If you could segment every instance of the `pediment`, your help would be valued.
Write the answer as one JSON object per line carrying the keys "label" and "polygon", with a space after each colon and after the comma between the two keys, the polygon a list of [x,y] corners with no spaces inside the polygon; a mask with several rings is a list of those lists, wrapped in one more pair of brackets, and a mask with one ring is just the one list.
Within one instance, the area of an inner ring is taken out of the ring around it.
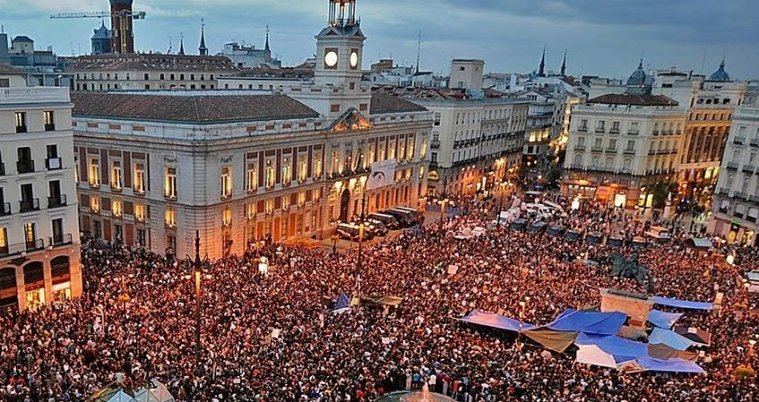
{"label": "pediment", "polygon": [[372,129],[373,127],[372,123],[355,108],[350,108],[333,122],[329,129],[329,132],[334,132],[366,130]]}

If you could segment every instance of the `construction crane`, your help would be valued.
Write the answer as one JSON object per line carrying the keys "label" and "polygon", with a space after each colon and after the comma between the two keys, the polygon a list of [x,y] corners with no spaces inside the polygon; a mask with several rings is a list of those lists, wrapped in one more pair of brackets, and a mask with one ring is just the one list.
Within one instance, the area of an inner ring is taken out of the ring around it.
{"label": "construction crane", "polygon": [[62,19],[85,18],[101,18],[122,17],[131,16],[133,20],[143,20],[146,16],[146,12],[130,12],[125,10],[117,13],[112,13],[108,11],[75,12],[70,12],[54,14],[49,17],[52,19]]}
{"label": "construction crane", "polygon": [[132,28],[132,21],[137,20],[145,20],[146,12],[134,12],[130,9],[113,9],[109,11],[75,12],[70,12],[55,14],[50,16],[51,19],[99,18],[111,18],[111,24],[112,38],[111,47],[113,53],[132,53],[134,50]]}

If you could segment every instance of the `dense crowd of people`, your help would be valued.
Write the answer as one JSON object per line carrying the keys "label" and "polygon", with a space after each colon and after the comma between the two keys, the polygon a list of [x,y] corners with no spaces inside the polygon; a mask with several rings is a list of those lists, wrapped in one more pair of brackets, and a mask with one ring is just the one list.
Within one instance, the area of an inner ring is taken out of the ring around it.
{"label": "dense crowd of people", "polygon": [[[609,263],[591,264],[565,256],[607,256],[619,251],[606,246],[566,241],[559,237],[513,231],[506,225],[494,225],[486,204],[472,204],[468,214],[452,218],[441,228],[434,224],[363,248],[363,269],[357,272],[357,250],[334,254],[320,249],[269,244],[240,257],[233,256],[213,263],[203,284],[200,345],[195,344],[195,295],[187,264],[173,264],[150,252],[89,241],[82,249],[85,287],[82,298],[21,314],[0,313],[0,399],[10,401],[82,401],[121,374],[137,385],[152,377],[165,384],[178,401],[370,401],[393,390],[422,389],[443,393],[462,401],[750,401],[759,399],[756,378],[736,376],[738,366],[759,368],[759,359],[750,342],[759,332],[756,296],[749,295],[742,281],[745,272],[759,267],[759,254],[755,248],[738,248],[735,265],[727,264],[723,248],[704,253],[684,246],[681,239],[639,251],[640,261],[652,271],[654,294],[710,302],[718,292],[725,294],[718,312],[688,313],[680,321],[709,331],[713,335],[711,346],[698,355],[698,363],[707,371],[703,376],[656,373],[625,374],[609,369],[574,364],[572,353],[549,353],[523,339],[463,325],[457,319],[474,309],[488,310],[536,324],[546,324],[567,308],[585,308],[599,305],[599,287],[645,291],[634,279],[612,278]],[[596,206],[587,206],[553,222],[590,231],[642,233],[645,225],[620,211]],[[362,295],[397,296],[403,299],[397,308],[368,305],[354,306],[346,313],[334,314],[329,305],[341,293],[356,295],[359,280]],[[461,227],[488,226],[486,234],[461,241],[453,237]],[[272,265],[266,275],[258,271],[259,256],[266,256]]]}

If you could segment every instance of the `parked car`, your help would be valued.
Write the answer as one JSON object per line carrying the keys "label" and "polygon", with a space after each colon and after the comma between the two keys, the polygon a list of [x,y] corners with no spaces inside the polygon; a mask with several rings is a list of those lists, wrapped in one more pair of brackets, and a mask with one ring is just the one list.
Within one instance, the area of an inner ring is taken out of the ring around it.
{"label": "parked car", "polygon": [[397,218],[389,214],[380,213],[376,212],[374,213],[370,213],[368,216],[369,219],[374,220],[381,222],[390,230],[396,230],[400,228],[400,224]]}
{"label": "parked car", "polygon": [[514,230],[519,231],[523,231],[525,230],[527,225],[527,221],[524,219],[515,219],[511,224],[511,229]]}
{"label": "parked car", "polygon": [[368,219],[365,224],[369,229],[375,237],[383,237],[387,235],[389,231],[385,225],[380,221],[372,219]]}
{"label": "parked car", "polygon": [[646,233],[645,231],[646,236],[650,237],[659,241],[666,241],[671,240],[671,234],[669,229],[659,226],[652,226]]}
{"label": "parked car", "polygon": [[556,237],[558,237],[562,235],[566,229],[565,227],[560,225],[555,225],[557,226],[551,226],[546,229],[546,233],[551,236]]}
{"label": "parked car", "polygon": [[535,222],[528,227],[527,230],[528,233],[537,234],[541,233],[545,230],[548,225],[546,222],[538,221],[539,222]]}
{"label": "parked car", "polygon": [[[358,224],[348,223],[339,223],[337,229],[337,234],[343,239],[347,240],[358,241],[360,236],[360,227]],[[370,240],[374,237],[370,230],[364,229],[364,240]]]}
{"label": "parked car", "polygon": [[572,242],[576,242],[580,240],[581,235],[579,231],[573,230],[567,230],[565,233],[565,239],[568,241]]}
{"label": "parked car", "polygon": [[603,244],[604,234],[600,232],[594,232],[589,234],[588,234],[586,238],[586,241],[591,244]]}
{"label": "parked car", "polygon": [[607,245],[614,247],[620,247],[624,244],[624,240],[622,237],[618,236],[610,236],[607,241]]}
{"label": "parked car", "polygon": [[391,215],[397,219],[401,228],[405,228],[410,227],[416,224],[416,215],[408,211],[393,208],[382,212],[385,214]]}

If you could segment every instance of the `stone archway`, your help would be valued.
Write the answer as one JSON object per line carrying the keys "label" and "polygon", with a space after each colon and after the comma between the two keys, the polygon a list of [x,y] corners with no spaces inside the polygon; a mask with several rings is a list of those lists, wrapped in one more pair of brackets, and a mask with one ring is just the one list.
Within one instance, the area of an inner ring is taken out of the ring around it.
{"label": "stone archway", "polygon": [[16,278],[16,267],[5,267],[0,269],[0,309],[7,308],[11,308],[18,309],[18,298]]}
{"label": "stone archway", "polygon": [[38,261],[34,261],[24,265],[23,270],[25,287],[27,291],[42,288],[44,288],[44,266],[42,262]]}
{"label": "stone archway", "polygon": [[58,283],[65,282],[70,280],[70,260],[69,256],[65,255],[61,255],[52,259],[50,263],[51,267],[51,276],[53,279],[53,283],[54,285]]}
{"label": "stone archway", "polygon": [[347,222],[348,218],[350,202],[350,192],[346,187],[342,193],[341,197],[340,206],[340,211],[339,220],[342,222]]}

